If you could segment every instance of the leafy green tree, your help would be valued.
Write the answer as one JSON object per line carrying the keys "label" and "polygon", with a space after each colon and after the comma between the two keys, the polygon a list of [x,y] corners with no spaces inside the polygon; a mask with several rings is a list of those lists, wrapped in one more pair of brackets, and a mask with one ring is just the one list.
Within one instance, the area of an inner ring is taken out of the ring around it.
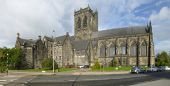
{"label": "leafy green tree", "polygon": [[13,48],[9,50],[9,59],[10,69],[20,69],[21,61],[22,57],[21,59],[22,56],[21,49],[17,48]]}
{"label": "leafy green tree", "polygon": [[4,49],[2,48],[0,48],[0,72],[2,73],[6,71],[7,67],[7,61],[4,53]]}
{"label": "leafy green tree", "polygon": [[168,53],[164,51],[160,53],[158,53],[156,60],[156,66],[169,66],[170,64],[170,58],[168,54],[166,54]]}
{"label": "leafy green tree", "polygon": [[[50,70],[54,69],[53,68],[53,59],[51,58],[45,58],[41,63],[43,69]],[[58,66],[56,62],[54,63],[55,65],[55,69],[59,67]]]}
{"label": "leafy green tree", "polygon": [[3,71],[7,69],[7,65],[8,63],[8,68],[11,69],[19,69],[21,65],[21,49],[15,48],[10,48],[12,49],[8,48],[0,48],[0,67],[2,71]]}

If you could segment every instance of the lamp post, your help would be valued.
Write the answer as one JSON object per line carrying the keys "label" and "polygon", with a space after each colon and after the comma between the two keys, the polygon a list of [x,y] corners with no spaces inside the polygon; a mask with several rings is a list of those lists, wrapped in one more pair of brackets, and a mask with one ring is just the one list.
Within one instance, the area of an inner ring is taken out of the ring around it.
{"label": "lamp post", "polygon": [[[53,38],[53,44],[52,48],[53,52],[53,74],[55,74],[55,67],[54,64],[55,66],[54,61],[54,45],[55,47],[54,40],[54,36]],[[53,33],[55,32],[53,29]],[[53,35],[54,35],[55,34],[53,34]]]}
{"label": "lamp post", "polygon": [[8,74],[8,56],[9,54],[7,52],[7,76]]}
{"label": "lamp post", "polygon": [[54,44],[53,46],[53,73],[55,73],[55,71],[54,68],[55,70],[54,65]]}

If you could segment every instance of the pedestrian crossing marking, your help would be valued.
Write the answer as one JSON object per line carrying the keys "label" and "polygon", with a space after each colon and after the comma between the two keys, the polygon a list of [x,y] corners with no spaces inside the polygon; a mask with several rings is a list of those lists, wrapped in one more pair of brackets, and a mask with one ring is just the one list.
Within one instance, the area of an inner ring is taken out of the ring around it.
{"label": "pedestrian crossing marking", "polygon": [[6,82],[8,80],[0,80],[0,82]]}

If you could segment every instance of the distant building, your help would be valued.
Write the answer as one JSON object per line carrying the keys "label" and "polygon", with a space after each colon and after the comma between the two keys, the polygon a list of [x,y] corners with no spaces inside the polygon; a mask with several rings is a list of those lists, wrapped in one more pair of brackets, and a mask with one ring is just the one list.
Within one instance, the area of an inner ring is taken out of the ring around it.
{"label": "distant building", "polygon": [[38,40],[31,40],[33,39],[28,40],[20,38],[19,34],[18,34],[15,46],[21,48],[23,51],[23,61],[27,66],[25,67],[32,68],[41,68],[41,61],[45,58],[52,58],[54,57],[56,62],[58,63],[59,67],[63,67],[72,66],[76,67],[82,65],[88,65],[93,66],[97,59],[102,66],[108,66],[113,64],[113,61],[117,63],[116,65],[128,66],[131,65],[140,65],[144,66],[150,64],[150,65],[154,65],[155,63],[154,56],[155,58],[153,41],[152,28],[151,23],[146,26],[136,26],[120,28],[109,29],[107,30],[98,31],[98,13],[96,10],[95,12],[88,6],[89,7],[74,12],[74,36],[70,36],[68,32],[64,36],[54,37],[55,38],[44,36],[41,40],[41,36],[40,35]]}

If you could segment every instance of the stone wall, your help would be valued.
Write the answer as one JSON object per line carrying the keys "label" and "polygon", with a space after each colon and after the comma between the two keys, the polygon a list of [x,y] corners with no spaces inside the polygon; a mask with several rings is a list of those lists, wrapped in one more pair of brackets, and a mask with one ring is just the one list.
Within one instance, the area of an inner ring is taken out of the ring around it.
{"label": "stone wall", "polygon": [[[115,51],[115,58],[117,58],[117,60],[120,66],[121,65],[136,65],[137,52],[137,48],[138,49],[139,65],[148,65],[148,44],[149,44],[148,42],[149,38],[147,34],[144,35],[137,35],[133,36],[119,37],[107,37],[99,38],[98,40],[97,55],[95,55],[99,58],[97,59],[105,58],[109,57],[109,52],[110,54],[109,49],[110,45],[112,45],[112,44],[116,46],[115,49],[116,53]],[[106,51],[105,52],[104,58],[103,56],[102,58],[100,54],[100,50],[102,46],[104,46]],[[136,49],[135,56],[132,56],[132,53],[131,48],[135,42]],[[153,58],[155,57],[154,54],[154,48],[153,44],[151,48],[153,59],[152,57],[153,61],[152,59],[152,64],[155,64]],[[125,49],[123,52],[121,45],[124,44],[125,48]],[[146,54],[143,58],[142,52],[146,52]],[[141,50],[142,46],[144,46],[145,51]],[[146,42],[146,47],[143,45],[141,44],[143,43]],[[137,47],[136,43],[138,43],[138,48]],[[122,62],[119,62],[120,60],[120,58]],[[108,63],[107,61],[106,63]],[[123,53],[125,54],[122,54]]]}

